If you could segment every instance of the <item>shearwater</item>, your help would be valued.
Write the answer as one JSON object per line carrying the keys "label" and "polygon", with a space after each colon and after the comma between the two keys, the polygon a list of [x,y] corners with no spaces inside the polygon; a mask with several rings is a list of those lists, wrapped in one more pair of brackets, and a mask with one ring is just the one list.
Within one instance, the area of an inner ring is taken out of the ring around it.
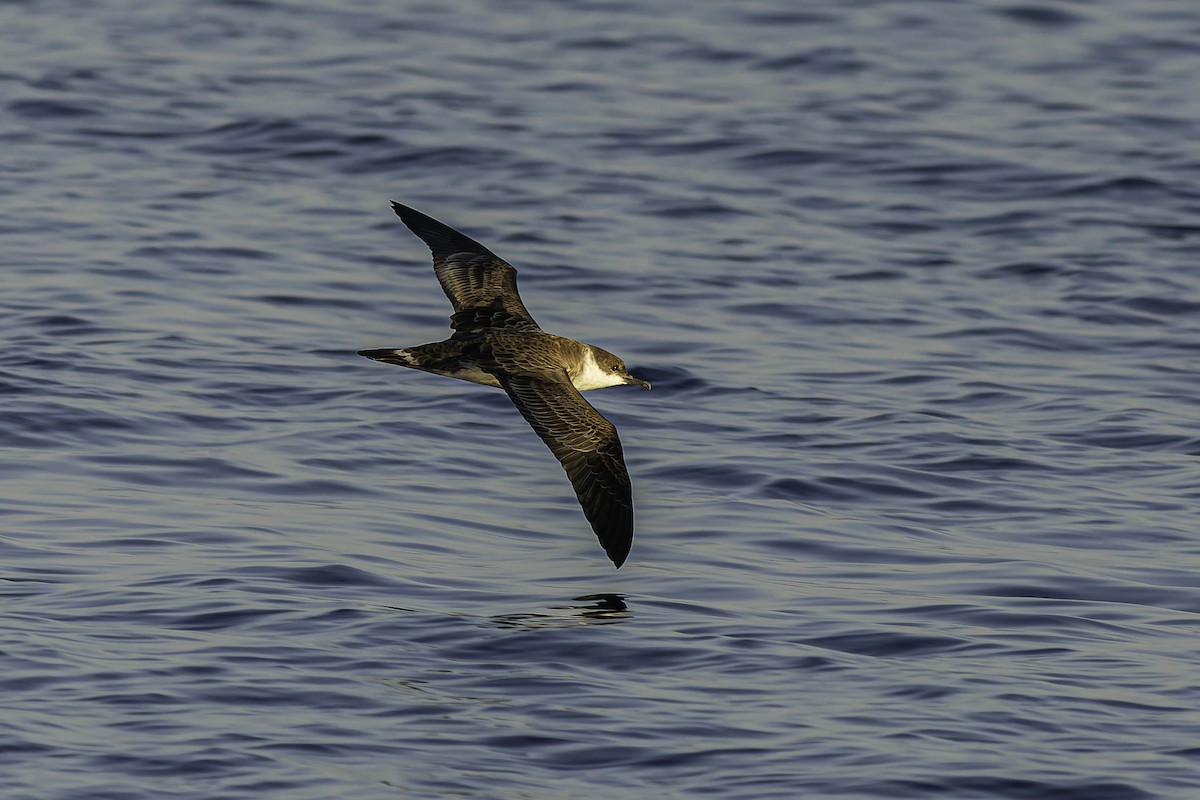
{"label": "shearwater", "polygon": [[445,341],[404,348],[387,348],[358,351],[366,358],[503,389],[528,423],[560,461],[573,486],[584,513],[609,558],[619,568],[628,556],[633,536],[633,506],[630,480],[616,428],[581,396],[582,391],[630,383],[650,389],[650,383],[630,375],[621,359],[603,348],[544,332],[525,308],[517,291],[515,268],[471,238],[407,206],[392,201],[394,212],[431,250],[435,274],[452,305],[451,326],[455,333]]}

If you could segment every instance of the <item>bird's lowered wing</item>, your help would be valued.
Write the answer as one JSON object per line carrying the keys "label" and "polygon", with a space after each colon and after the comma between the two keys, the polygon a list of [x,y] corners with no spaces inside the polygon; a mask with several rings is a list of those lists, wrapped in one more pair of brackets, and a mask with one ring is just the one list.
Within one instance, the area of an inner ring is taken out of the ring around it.
{"label": "bird's lowered wing", "polygon": [[522,415],[560,461],[572,484],[584,512],[605,551],[616,566],[620,567],[628,555],[633,537],[633,509],[630,479],[624,462],[622,447],[615,427],[584,399],[563,370],[560,376],[547,374],[538,376],[497,374],[497,378]]}
{"label": "bird's lowered wing", "polygon": [[418,211],[393,201],[392,208],[409,229],[426,243],[431,251],[436,275],[454,310],[450,323],[457,335],[469,334],[484,329],[539,330],[538,326],[523,304],[517,290],[516,269],[482,245],[457,231]]}

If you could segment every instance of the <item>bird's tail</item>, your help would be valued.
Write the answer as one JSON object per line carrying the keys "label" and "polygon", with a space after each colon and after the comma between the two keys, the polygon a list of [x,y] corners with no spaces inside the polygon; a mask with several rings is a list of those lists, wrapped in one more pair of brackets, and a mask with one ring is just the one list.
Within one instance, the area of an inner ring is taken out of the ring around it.
{"label": "bird's tail", "polygon": [[392,364],[421,369],[420,360],[407,349],[401,348],[383,348],[358,351],[358,355],[374,360]]}

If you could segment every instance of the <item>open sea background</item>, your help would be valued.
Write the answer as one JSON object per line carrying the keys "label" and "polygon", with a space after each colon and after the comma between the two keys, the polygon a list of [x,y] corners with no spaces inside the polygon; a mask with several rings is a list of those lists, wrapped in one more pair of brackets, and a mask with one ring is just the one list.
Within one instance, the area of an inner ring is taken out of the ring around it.
{"label": "open sea background", "polygon": [[[1101,800],[1200,798],[1200,5],[1190,0],[857,0],[841,3],[703,0],[240,2],[0,2],[0,325],[0,795],[9,800],[302,800],[465,797],[532,800],[994,798]],[[390,213],[392,197],[477,237],[519,267],[525,302],[546,329],[611,348],[656,387],[588,395],[621,429],[639,507],[629,564],[615,572],[590,532],[561,469],[500,392],[366,361],[355,350],[444,339],[449,311],[421,243]]]}

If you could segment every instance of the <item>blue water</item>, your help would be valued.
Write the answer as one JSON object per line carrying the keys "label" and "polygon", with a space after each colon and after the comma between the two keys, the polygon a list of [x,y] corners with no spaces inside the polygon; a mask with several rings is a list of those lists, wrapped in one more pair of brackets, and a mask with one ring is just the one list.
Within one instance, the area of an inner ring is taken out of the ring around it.
{"label": "blue water", "polygon": [[[1200,91],[1200,7],[1189,0],[745,2],[620,0],[487,2],[181,2],[0,2],[0,398],[0,796],[21,800],[515,798],[526,800],[996,798],[1102,800],[1200,797]],[[628,564],[615,572],[590,532],[561,469],[500,392],[366,361],[355,350],[443,339],[450,313],[422,246],[388,210],[393,197],[466,231],[518,266],[525,303],[545,328],[614,350],[656,388],[595,391],[589,398],[620,427],[635,490],[637,534]]]}

